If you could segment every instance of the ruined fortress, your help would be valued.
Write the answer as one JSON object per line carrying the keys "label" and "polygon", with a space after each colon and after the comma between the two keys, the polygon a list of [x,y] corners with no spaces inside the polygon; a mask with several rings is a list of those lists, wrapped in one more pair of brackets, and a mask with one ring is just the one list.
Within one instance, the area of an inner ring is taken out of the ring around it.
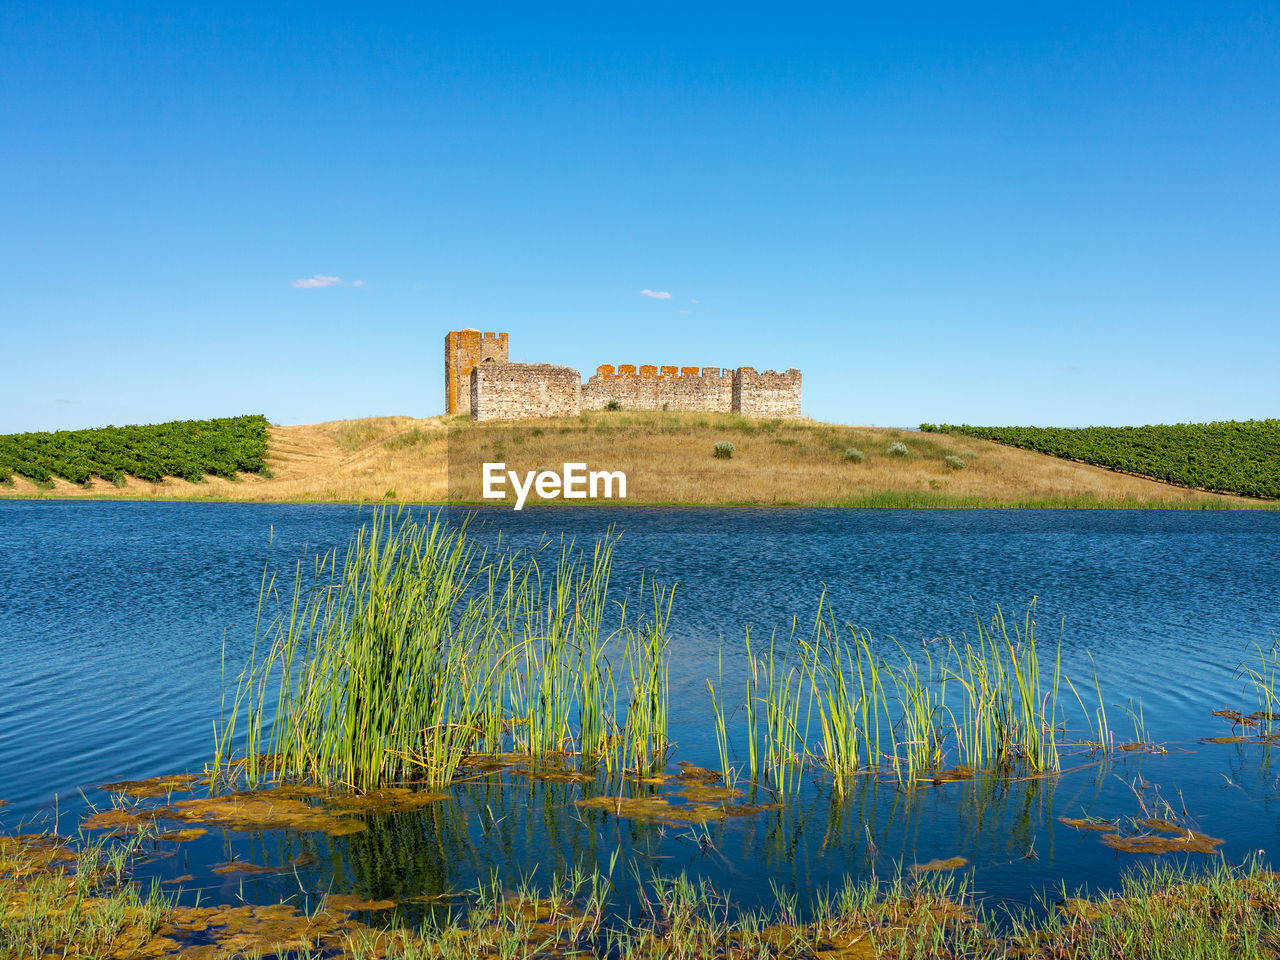
{"label": "ruined fortress", "polygon": [[509,420],[542,417],[576,416],[583,410],[607,409],[616,404],[623,410],[653,410],[735,412],[756,417],[800,417],[801,407],[801,375],[798,369],[758,372],[752,367],[725,368],[721,367],[601,365],[585,384],[575,369],[543,363],[511,363],[508,356],[508,334],[466,329],[447,333],[445,346],[446,414],[469,413],[473,421]]}

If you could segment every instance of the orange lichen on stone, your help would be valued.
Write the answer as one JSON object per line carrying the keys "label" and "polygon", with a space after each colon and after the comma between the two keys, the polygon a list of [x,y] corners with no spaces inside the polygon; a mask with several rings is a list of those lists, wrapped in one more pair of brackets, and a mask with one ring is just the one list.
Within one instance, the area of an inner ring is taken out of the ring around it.
{"label": "orange lichen on stone", "polygon": [[448,332],[445,339],[445,354],[446,414],[471,413],[471,373],[481,363],[506,363],[508,358],[508,334],[504,332],[495,333],[469,329]]}

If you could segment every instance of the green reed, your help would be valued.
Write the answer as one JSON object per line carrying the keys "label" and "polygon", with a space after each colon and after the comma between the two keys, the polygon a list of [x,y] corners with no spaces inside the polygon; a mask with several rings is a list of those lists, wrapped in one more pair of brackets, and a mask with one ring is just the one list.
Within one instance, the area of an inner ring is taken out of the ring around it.
{"label": "green reed", "polygon": [[1063,678],[1076,698],[1089,729],[1089,741],[1086,745],[1090,748],[1090,753],[1101,752],[1105,754],[1114,752],[1115,746],[1113,733],[1109,725],[1104,701],[1101,693],[1097,670],[1090,654],[1090,662],[1093,667],[1093,683],[1097,706],[1092,712],[1088,709],[1071,679],[1064,674]]}
{"label": "green reed", "polygon": [[757,661],[752,660],[750,668],[753,675],[752,687],[758,690],[762,674],[765,694],[762,700],[764,708],[765,772],[775,789],[784,793],[798,785],[798,774],[806,753],[805,738],[799,730],[799,717],[805,674],[800,666],[788,667],[776,651],[776,634],[771,640],[767,653]]}
{"label": "green reed", "polygon": [[1006,766],[1016,761],[1024,762],[1034,773],[1059,770],[1057,739],[1057,701],[1061,677],[1061,650],[1059,645],[1050,682],[1043,681],[1036,639],[1033,602],[1020,628],[1015,621],[1012,634],[998,606],[989,626],[977,619],[978,644],[965,643],[961,649],[949,643],[949,651],[958,664],[944,668],[944,677],[956,680],[966,694],[959,719],[952,713],[954,730],[963,762],[972,767]]}
{"label": "green reed", "polygon": [[[437,516],[426,524],[400,519],[384,509],[358,531],[341,559],[335,551],[317,560],[308,580],[299,564],[288,605],[265,624],[261,615],[249,661],[239,676],[231,709],[215,727],[215,773],[235,770],[255,782],[267,772],[365,788],[391,780],[414,779],[446,784],[469,755],[511,748],[534,757],[576,752],[611,766],[617,745],[616,692],[608,652],[623,630],[605,630],[613,536],[606,536],[588,557],[563,539],[527,553],[499,547],[491,554],[479,549],[464,525],[452,528]],[[632,668],[633,700],[628,722],[643,759],[666,755],[667,627],[671,594],[653,585],[655,613],[625,631],[623,657]],[[230,753],[240,723],[244,723],[245,756],[234,762]],[[274,578],[263,577],[259,611],[276,595]]]}
{"label": "green reed", "polygon": [[[979,621],[976,642],[925,643],[917,654],[893,640],[892,658],[879,656],[868,633],[847,625],[842,631],[823,594],[819,600],[812,639],[797,638],[794,621],[790,638],[783,644],[775,634],[763,656],[753,652],[749,629],[746,634],[746,732],[749,776],[755,782],[768,781],[781,792],[793,787],[797,769],[810,762],[832,773],[837,792],[843,792],[846,778],[887,765],[903,785],[931,777],[948,755],[969,768],[1003,769],[1017,763],[1036,774],[1058,770],[1058,690],[1061,679],[1060,648],[1048,677],[1042,667],[1035,637],[1034,604],[1022,625],[1007,623],[998,608],[989,625]],[[708,681],[722,770],[729,768],[726,697],[722,678],[719,690]],[[948,703],[948,685],[962,692],[960,704]],[[809,739],[810,720],[816,717],[819,735]],[[799,656],[799,665],[787,666],[788,651]]]}
{"label": "green reed", "polygon": [[936,770],[941,764],[945,734],[944,720],[946,677],[936,684],[931,681],[934,674],[932,656],[925,648],[926,670],[923,680],[916,662],[903,651],[903,664],[896,668],[886,668],[887,677],[894,686],[900,710],[899,720],[894,726],[894,752],[890,760],[898,780],[916,781],[925,771]]}
{"label": "green reed", "polygon": [[[717,693],[717,688],[709,678],[706,681],[711,700],[712,720],[715,732],[722,780],[726,787],[732,787],[737,778],[737,769],[730,761],[731,750],[726,722],[726,707],[722,693]],[[724,691],[723,665],[723,650],[718,655],[719,690]]]}
{"label": "green reed", "polygon": [[745,710],[746,732],[748,747],[748,761],[749,777],[754,782],[758,781],[762,773],[757,712],[758,699],[757,667],[751,644],[751,629],[749,625],[745,630],[745,648],[747,661]]}
{"label": "green reed", "polygon": [[636,772],[649,772],[661,768],[670,747],[667,731],[667,720],[669,689],[669,624],[675,591],[650,582],[652,614],[636,628],[625,628],[624,656],[629,680],[629,697],[625,725],[622,736],[625,763]]}
{"label": "green reed", "polygon": [[1252,688],[1259,709],[1249,718],[1258,721],[1260,734],[1272,737],[1276,721],[1280,719],[1280,641],[1275,639],[1269,649],[1265,649],[1259,644],[1252,645],[1256,655],[1244,661],[1237,667],[1236,676],[1245,678],[1247,686]]}
{"label": "green reed", "polygon": [[834,614],[821,596],[812,641],[801,641],[804,667],[809,679],[812,697],[816,700],[822,740],[813,754],[816,760],[834,774],[837,791],[842,792],[847,776],[876,764],[881,756],[880,741],[881,717],[888,718],[888,706],[883,681],[882,663],[872,654],[870,634],[848,627],[849,639],[845,639],[837,627]]}

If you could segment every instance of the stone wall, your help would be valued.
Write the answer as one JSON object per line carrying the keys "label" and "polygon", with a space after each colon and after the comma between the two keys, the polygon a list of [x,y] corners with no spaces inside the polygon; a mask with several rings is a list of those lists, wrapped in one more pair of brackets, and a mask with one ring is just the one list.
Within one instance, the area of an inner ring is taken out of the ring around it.
{"label": "stone wall", "polygon": [[508,359],[508,334],[487,332],[471,329],[448,332],[445,339],[445,364],[446,414],[471,413],[471,372],[481,362],[506,363]]}
{"label": "stone wall", "polygon": [[469,408],[473,421],[513,420],[530,418],[577,416],[581,408],[582,383],[578,371],[568,367],[546,364],[494,363],[476,364],[471,373]]}
{"label": "stone wall", "polygon": [[792,418],[801,416],[801,375],[799,369],[791,368],[784,372],[766,371],[758,373],[752,367],[742,367],[734,371],[732,409],[746,416],[768,418]]}
{"label": "stone wall", "polygon": [[755,417],[799,417],[801,413],[801,376],[799,370],[757,372],[751,368],[603,365],[584,385],[577,371],[567,367],[544,364],[513,364],[508,362],[508,334],[467,329],[448,333],[445,340],[446,413],[469,413],[473,420],[504,420],[539,417],[576,416],[582,409],[599,410],[616,401],[625,410],[658,410],[739,413]]}
{"label": "stone wall", "polygon": [[610,401],[616,401],[626,410],[669,410],[727,412],[732,408],[733,371],[713,367],[637,366],[631,365],[602,365],[582,388],[582,405],[584,409],[604,409]]}

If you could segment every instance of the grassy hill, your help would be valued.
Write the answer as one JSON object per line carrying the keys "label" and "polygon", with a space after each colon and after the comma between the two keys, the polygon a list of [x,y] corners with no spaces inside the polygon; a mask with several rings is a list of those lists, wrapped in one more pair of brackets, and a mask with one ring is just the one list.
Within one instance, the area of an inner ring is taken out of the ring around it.
{"label": "grassy hill", "polygon": [[[0,496],[110,496],[269,501],[432,502],[480,500],[480,463],[501,460],[511,469],[559,468],[563,462],[586,462],[590,469],[622,470],[628,474],[628,503],[872,506],[1129,506],[1220,507],[1260,505],[1257,501],[1192,490],[965,435],[835,425],[808,421],[754,420],[734,415],[621,411],[587,413],[578,418],[473,425],[464,417],[389,417],[267,428],[266,470],[229,477],[206,476],[197,482],[171,477],[158,482],[130,477],[74,483],[54,477],[42,488],[18,475],[0,486]],[[735,447],[731,459],[713,457],[713,445],[728,441]],[[893,444],[901,444],[906,454],[889,453]]]}

